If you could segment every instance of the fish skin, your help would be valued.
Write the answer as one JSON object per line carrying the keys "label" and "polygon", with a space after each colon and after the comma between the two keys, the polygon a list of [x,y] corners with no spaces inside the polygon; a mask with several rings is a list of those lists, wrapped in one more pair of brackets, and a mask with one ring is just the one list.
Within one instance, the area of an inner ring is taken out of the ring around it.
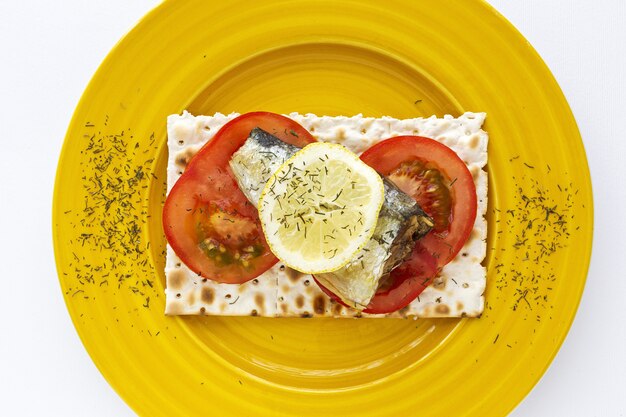
{"label": "fish skin", "polygon": [[[405,258],[412,252],[413,246],[402,249],[408,245],[414,245],[415,242],[425,236],[432,228],[432,220],[420,207],[413,198],[403,192],[391,181],[383,176],[383,181],[385,188],[385,200],[380,216],[393,218],[402,224],[394,241],[390,250],[394,256],[390,256],[385,265],[385,275],[392,271],[391,270],[400,265]],[[373,236],[377,236],[376,230]]]}
{"label": "fish skin", "polygon": [[[373,236],[356,256],[353,261],[336,271],[316,275],[316,279],[338,296],[348,305],[359,310],[365,309],[382,280],[411,253],[416,242],[431,230],[432,220],[411,197],[400,190],[389,180],[383,176],[385,198]],[[246,141],[233,155],[229,163],[240,188],[251,203],[257,205],[263,188],[274,172],[300,148],[286,143],[259,128],[254,128]]]}
{"label": "fish skin", "polygon": [[293,145],[284,142],[258,127],[253,129],[245,143],[233,154],[229,163],[231,169],[238,183],[239,187],[250,202],[257,206],[264,187],[267,182],[283,163],[301,149]]}

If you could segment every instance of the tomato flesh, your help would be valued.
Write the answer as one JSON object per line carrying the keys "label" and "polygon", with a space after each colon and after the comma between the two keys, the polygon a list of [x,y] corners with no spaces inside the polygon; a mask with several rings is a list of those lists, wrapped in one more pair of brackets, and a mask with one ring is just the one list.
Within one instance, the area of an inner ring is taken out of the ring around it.
{"label": "tomato flesh", "polygon": [[451,221],[452,200],[450,191],[445,183],[450,183],[444,177],[438,167],[432,165],[425,161],[416,158],[416,159],[400,164],[398,168],[391,172],[388,177],[394,183],[403,191],[418,201],[422,209],[433,219],[434,223],[433,230],[437,233],[442,233],[447,232]]}
{"label": "tomato flesh", "polygon": [[296,122],[284,116],[267,112],[254,112],[242,115],[227,123],[216,134],[189,162],[186,169],[168,195],[163,210],[163,227],[168,242],[181,261],[193,271],[202,277],[225,283],[242,283],[252,279],[264,272],[278,261],[269,249],[261,228],[256,207],[250,203],[240,189],[228,164],[232,155],[247,139],[251,130],[259,127],[287,143],[302,147],[315,141],[312,135]]}
{"label": "tomato flesh", "polygon": [[[363,312],[370,314],[386,314],[402,309],[408,305],[423,292],[432,281],[437,273],[437,260],[418,242],[415,246],[408,260],[398,267],[394,269],[386,280],[378,289],[376,293]],[[325,293],[331,298],[342,305],[347,306],[339,297],[321,284],[316,280],[321,289]]]}
{"label": "tomato flesh", "polygon": [[[454,258],[466,242],[473,228],[477,211],[476,191],[472,175],[465,164],[456,153],[446,146],[432,139],[418,136],[399,136],[380,142],[367,150],[360,156],[363,161],[391,180],[396,180],[399,188],[413,197],[428,214],[436,221],[434,229],[419,242],[437,259],[438,267],[442,267]],[[422,192],[424,183],[430,192]]]}
{"label": "tomato flesh", "polygon": [[194,223],[196,227],[198,246],[208,258],[213,259],[216,266],[223,267],[234,264],[239,264],[245,269],[251,269],[251,261],[263,254],[266,250],[262,243],[259,243],[259,234],[254,220],[240,215],[236,210],[229,212],[215,205],[208,204],[197,208],[193,211]]}

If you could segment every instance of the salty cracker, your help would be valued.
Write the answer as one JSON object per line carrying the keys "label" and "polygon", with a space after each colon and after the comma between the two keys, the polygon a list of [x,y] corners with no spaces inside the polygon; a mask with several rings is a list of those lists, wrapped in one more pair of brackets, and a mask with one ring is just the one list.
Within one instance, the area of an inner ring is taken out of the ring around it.
{"label": "salty cracker", "polygon": [[[250,315],[292,317],[479,317],[484,308],[484,292],[486,284],[486,269],[481,265],[486,253],[487,223],[485,217],[487,206],[487,175],[486,171],[488,135],[481,129],[486,114],[468,112],[457,118],[447,115],[442,118],[432,117],[400,120],[389,117],[370,118],[359,115],[353,117],[304,115],[294,113],[287,115],[312,133],[318,140],[343,144],[357,154],[386,138],[404,135],[418,135],[432,138],[453,149],[468,166],[476,184],[478,203],[476,220],[470,237],[455,259],[445,266],[433,284],[406,308],[387,315],[374,315],[362,314],[329,300],[315,284],[312,277],[290,270],[279,263],[256,279],[244,284],[222,284],[200,278],[187,268],[168,246],[166,270],[167,283],[166,294],[166,314]],[[182,115],[168,116],[168,192],[184,170],[187,162],[225,123],[235,118],[238,114],[206,116],[194,116],[184,111]],[[207,297],[209,290],[213,297]]]}
{"label": "salty cracker", "polygon": [[233,316],[251,315],[256,316],[273,316],[277,315],[276,304],[277,280],[275,275],[278,266],[275,266],[260,276],[243,284],[221,284],[198,276],[183,264],[168,244],[166,255],[167,259],[165,271],[166,279],[166,306],[165,313],[169,315],[195,315],[199,314]]}

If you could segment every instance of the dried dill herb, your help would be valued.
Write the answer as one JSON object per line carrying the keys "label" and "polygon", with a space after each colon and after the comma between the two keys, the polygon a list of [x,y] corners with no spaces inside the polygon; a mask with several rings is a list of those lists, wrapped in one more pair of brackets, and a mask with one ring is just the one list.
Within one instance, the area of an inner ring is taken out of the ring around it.
{"label": "dried dill herb", "polygon": [[[535,178],[523,176],[522,178],[513,178],[516,182],[516,189],[514,195],[514,206],[502,211],[501,221],[505,224],[505,228],[496,234],[496,240],[507,234],[507,241],[512,242],[511,247],[501,247],[501,251],[512,250],[514,262],[501,263],[496,255],[495,260],[495,270],[497,277],[495,284],[497,290],[512,290],[510,309],[515,311],[521,309],[528,311],[538,311],[548,308],[550,300],[549,295],[557,278],[550,257],[567,247],[571,235],[570,223],[573,218],[574,197],[573,184],[563,186],[559,184],[552,190]],[[526,167],[536,169],[533,165],[523,162]],[[517,160],[519,156],[510,158],[510,162]],[[541,315],[536,313],[536,320],[541,320]],[[550,166],[546,165],[547,173],[551,172]],[[565,203],[563,203],[563,194],[565,194]]]}
{"label": "dried dill herb", "polygon": [[[82,195],[83,210],[67,210],[63,213],[71,218],[70,224],[76,234],[67,243],[80,249],[73,253],[73,259],[66,265],[64,274],[74,277],[76,290],[73,295],[84,292],[86,299],[95,299],[94,294],[125,291],[138,297],[137,304],[150,309],[150,300],[160,296],[153,284],[156,274],[149,256],[150,244],[147,240],[147,222],[150,216],[148,209],[150,188],[158,178],[152,171],[154,159],[146,157],[158,147],[154,134],[149,135],[149,146],[142,146],[131,134],[129,129],[113,133],[98,131],[96,123],[88,122],[84,125],[87,130],[82,137],[81,157],[79,161],[81,189],[75,191]],[[105,117],[104,128],[108,125],[109,116]]]}

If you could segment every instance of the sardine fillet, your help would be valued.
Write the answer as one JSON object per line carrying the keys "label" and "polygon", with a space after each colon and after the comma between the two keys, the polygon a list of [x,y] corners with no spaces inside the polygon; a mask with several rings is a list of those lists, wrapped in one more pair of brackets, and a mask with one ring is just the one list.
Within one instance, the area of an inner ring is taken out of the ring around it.
{"label": "sardine fillet", "polygon": [[[422,237],[431,229],[432,221],[412,198],[401,191],[384,177],[385,198],[373,236],[361,251],[354,256],[353,260],[339,270],[328,273],[317,274],[316,278],[326,287],[342,298],[345,303],[358,310],[365,308],[376,291],[382,278],[386,276],[410,254],[417,240]],[[230,165],[239,186],[251,203],[257,205],[263,188],[275,171],[289,158],[300,149],[282,141],[257,127],[250,134],[249,138],[231,158]]]}

